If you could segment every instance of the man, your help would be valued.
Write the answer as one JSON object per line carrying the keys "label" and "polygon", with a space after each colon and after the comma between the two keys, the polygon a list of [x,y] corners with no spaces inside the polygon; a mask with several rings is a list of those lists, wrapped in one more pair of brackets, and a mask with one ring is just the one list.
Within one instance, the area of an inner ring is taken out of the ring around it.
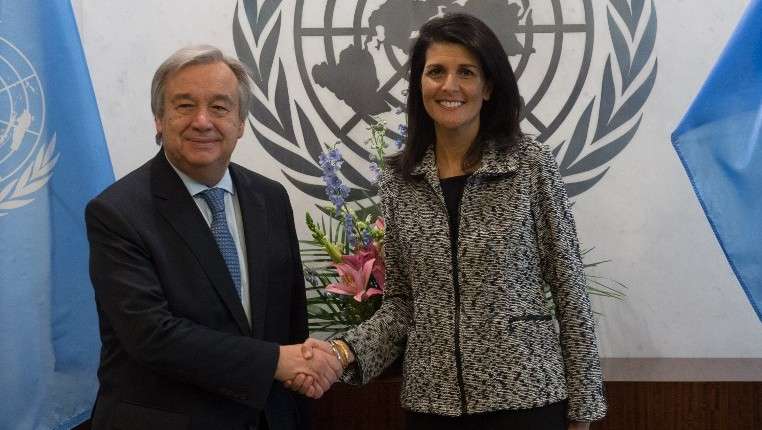
{"label": "man", "polygon": [[86,219],[90,249],[90,269],[99,316],[102,347],[99,374],[100,386],[92,418],[92,429],[295,429],[309,426],[304,397],[283,388],[281,383],[303,372],[313,384],[310,396],[319,397],[338,377],[341,369],[335,357],[318,350],[303,356],[300,345],[307,337],[304,283],[290,203],[283,186],[230,162],[231,154],[243,132],[251,95],[246,67],[212,47],[200,46],[178,50],[161,65],[153,78],[151,100],[160,151],[153,159],[118,181],[87,205]]}

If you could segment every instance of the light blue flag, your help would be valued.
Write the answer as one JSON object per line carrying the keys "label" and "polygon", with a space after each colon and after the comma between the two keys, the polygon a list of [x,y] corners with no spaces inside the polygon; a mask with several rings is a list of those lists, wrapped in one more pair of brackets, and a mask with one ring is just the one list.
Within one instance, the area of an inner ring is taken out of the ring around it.
{"label": "light blue flag", "polygon": [[97,389],[96,373],[100,346],[96,311],[88,273],[88,249],[83,218],[85,203],[114,180],[97,108],[72,9],[68,0],[0,0],[0,393],[0,429],[68,429],[88,418]]}
{"label": "light blue flag", "polygon": [[735,32],[697,97],[672,136],[672,141],[682,161],[708,219],[733,270],[758,316],[762,320],[762,0],[752,0]]}

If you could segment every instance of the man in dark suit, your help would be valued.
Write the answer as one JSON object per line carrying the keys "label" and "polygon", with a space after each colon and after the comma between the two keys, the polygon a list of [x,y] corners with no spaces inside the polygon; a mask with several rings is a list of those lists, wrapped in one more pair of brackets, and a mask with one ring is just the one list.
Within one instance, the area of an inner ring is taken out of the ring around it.
{"label": "man in dark suit", "polygon": [[304,398],[281,385],[301,372],[311,376],[313,398],[318,396],[339,377],[340,367],[335,356],[316,350],[303,357],[301,344],[307,336],[305,291],[291,206],[285,189],[277,183],[230,162],[231,154],[243,132],[251,95],[246,67],[212,47],[200,46],[178,50],[157,69],[152,86],[152,104],[160,152],[151,160],[115,183],[87,205],[86,221],[90,246],[90,269],[99,316],[102,347],[99,373],[100,386],[92,418],[93,429],[299,429],[309,427]]}

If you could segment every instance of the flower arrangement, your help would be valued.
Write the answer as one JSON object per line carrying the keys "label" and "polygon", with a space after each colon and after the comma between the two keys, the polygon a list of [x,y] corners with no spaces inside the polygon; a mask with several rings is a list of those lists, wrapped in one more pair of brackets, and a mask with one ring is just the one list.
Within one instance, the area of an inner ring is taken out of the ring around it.
{"label": "flower arrangement", "polygon": [[[365,198],[349,202],[350,188],[342,182],[338,174],[344,161],[336,143],[318,158],[328,199],[333,205],[320,208],[322,215],[319,225],[307,212],[306,223],[313,240],[302,241],[302,254],[307,288],[311,293],[307,299],[309,326],[310,331],[336,334],[356,326],[371,316],[380,307],[384,286],[384,269],[383,249],[385,224],[379,212],[377,197],[369,193]],[[370,134],[369,144],[372,150],[369,162],[370,180],[376,184],[385,165],[386,152],[389,147],[386,124],[383,120],[376,119],[369,128]],[[400,125],[399,132],[402,137],[395,141],[397,149],[401,148],[406,128]]]}
{"label": "flower arrangement", "polygon": [[[311,240],[301,241],[301,252],[308,292],[307,309],[310,332],[326,334],[328,338],[354,327],[366,320],[380,307],[384,288],[384,261],[383,252],[385,225],[379,211],[377,196],[370,193],[360,200],[348,201],[351,192],[338,175],[344,160],[336,143],[320,156],[319,160],[328,199],[332,205],[319,207],[322,213],[319,224],[306,212],[306,224],[312,236]],[[371,183],[376,184],[385,165],[386,152],[388,148],[386,122],[376,119],[369,129],[370,137],[368,141],[372,150],[369,165]],[[589,295],[622,300],[625,295],[619,288],[627,288],[624,284],[601,276],[586,273],[587,289]],[[401,125],[398,131],[401,137],[394,142],[398,151],[403,146],[406,128]],[[610,260],[600,260],[583,263],[586,272]],[[551,311],[553,307],[549,288],[545,288],[546,300]],[[590,248],[582,252],[583,260],[591,252]]]}

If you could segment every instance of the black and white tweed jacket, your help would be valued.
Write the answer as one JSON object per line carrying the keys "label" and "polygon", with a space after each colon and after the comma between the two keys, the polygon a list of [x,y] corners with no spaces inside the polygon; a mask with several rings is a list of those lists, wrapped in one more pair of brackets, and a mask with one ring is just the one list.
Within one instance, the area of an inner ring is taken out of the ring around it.
{"label": "black and white tweed jacket", "polygon": [[[547,149],[526,137],[510,155],[487,149],[476,172],[467,181],[461,202],[457,268],[452,267],[449,223],[432,147],[413,172],[422,180],[409,183],[388,168],[381,179],[381,197],[386,226],[386,287],[383,305],[371,319],[342,336],[356,353],[357,365],[349,368],[342,379],[351,383],[366,383],[393,362],[404,349],[402,407],[413,411],[453,416],[499,410],[537,407],[568,398],[568,419],[588,422],[602,418],[606,411],[601,372],[592,317],[574,223],[563,183],[554,159]],[[549,285],[556,308],[553,316],[542,292],[545,284]],[[459,288],[455,290],[452,270],[458,270]]]}

